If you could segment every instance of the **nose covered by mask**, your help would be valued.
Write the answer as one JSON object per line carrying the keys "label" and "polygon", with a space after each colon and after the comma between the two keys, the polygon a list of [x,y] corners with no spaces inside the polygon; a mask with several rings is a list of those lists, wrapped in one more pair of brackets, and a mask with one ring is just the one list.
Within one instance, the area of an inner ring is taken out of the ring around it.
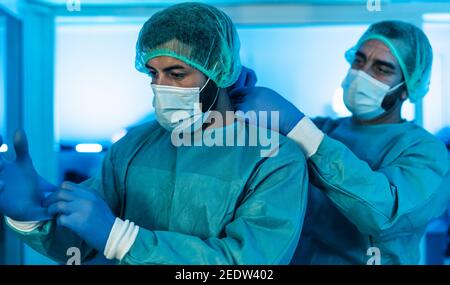
{"label": "nose covered by mask", "polygon": [[169,131],[175,131],[179,132],[184,131],[190,131],[194,132],[200,128],[205,119],[209,116],[210,110],[214,104],[217,98],[219,89],[217,91],[216,96],[213,102],[206,112],[203,114],[200,102],[200,94],[210,80],[209,77],[203,87],[195,87],[189,88],[161,85],[153,84],[151,85],[154,95],[153,102],[153,106],[155,110],[157,120],[162,127]]}
{"label": "nose covered by mask", "polygon": [[402,82],[392,88],[384,83],[377,80],[361,70],[350,69],[346,77],[342,83],[342,87],[344,92],[344,103],[349,110],[356,117],[363,120],[371,120],[383,114],[386,110],[382,107],[382,103],[386,95],[398,89],[405,82]]}

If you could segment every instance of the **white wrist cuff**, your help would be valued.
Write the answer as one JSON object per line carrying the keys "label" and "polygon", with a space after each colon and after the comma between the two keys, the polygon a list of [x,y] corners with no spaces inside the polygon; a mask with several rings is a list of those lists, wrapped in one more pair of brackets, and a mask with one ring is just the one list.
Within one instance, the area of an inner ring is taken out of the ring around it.
{"label": "white wrist cuff", "polygon": [[308,117],[303,117],[300,121],[286,136],[294,141],[300,146],[304,153],[307,158],[308,158],[315,154],[321,143],[324,137],[324,133],[319,129],[315,125]]}
{"label": "white wrist cuff", "polygon": [[136,225],[128,220],[124,221],[117,217],[112,228],[105,247],[104,254],[107,259],[116,259],[121,260],[128,252],[135,241],[140,227]]}
{"label": "white wrist cuff", "polygon": [[41,226],[44,222],[42,221],[16,221],[10,218],[5,216],[5,219],[8,224],[13,228],[21,232],[30,232],[36,229]]}

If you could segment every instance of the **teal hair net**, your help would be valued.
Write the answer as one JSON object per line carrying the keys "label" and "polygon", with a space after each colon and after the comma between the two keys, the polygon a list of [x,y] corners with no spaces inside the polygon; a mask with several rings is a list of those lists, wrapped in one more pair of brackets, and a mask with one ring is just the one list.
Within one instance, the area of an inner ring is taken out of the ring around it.
{"label": "teal hair net", "polygon": [[136,56],[135,65],[137,70],[144,73],[149,72],[145,65],[148,60],[160,56],[169,56],[180,60],[204,73],[208,77],[215,82],[218,87],[223,88],[231,86],[237,79],[241,70],[241,66],[239,54],[240,42],[236,29],[230,18],[223,12],[212,6],[200,3],[181,3],[169,7],[153,15],[142,27],[136,46]]}
{"label": "teal hair net", "polygon": [[369,40],[378,40],[384,43],[390,50],[399,63],[404,77],[407,90],[410,101],[414,102],[426,95],[429,89],[432,63],[432,49],[428,39],[421,29],[411,24],[400,21],[381,21],[370,26],[360,39],[355,47],[346,52],[346,58],[349,63],[353,62],[356,52],[363,43]]}

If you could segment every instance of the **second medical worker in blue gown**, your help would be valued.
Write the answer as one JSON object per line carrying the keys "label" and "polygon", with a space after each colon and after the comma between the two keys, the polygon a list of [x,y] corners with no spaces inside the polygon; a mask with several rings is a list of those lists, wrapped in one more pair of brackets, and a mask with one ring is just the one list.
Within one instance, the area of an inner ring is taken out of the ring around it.
{"label": "second medical worker in blue gown", "polygon": [[[213,110],[220,112],[233,111],[226,89],[235,83],[241,71],[239,55],[239,40],[234,26],[228,16],[209,5],[188,3],[175,5],[153,15],[142,28],[137,45],[136,65],[139,70],[152,75],[152,85],[155,96],[154,105],[158,121],[136,128],[111,148],[104,160],[100,175],[80,185],[64,184],[63,189],[52,193],[44,202],[42,209],[39,205],[44,191],[51,190],[35,172],[27,153],[26,141],[23,133],[17,133],[16,140],[17,161],[0,163],[0,212],[7,216],[8,224],[17,231],[26,243],[36,250],[61,262],[66,262],[68,247],[79,247],[84,261],[99,252],[123,264],[284,264],[290,261],[298,241],[307,201],[307,179],[306,162],[301,151],[295,143],[280,135],[276,155],[269,157],[261,156],[261,146],[174,146],[171,141],[171,129],[190,126],[202,112],[194,109],[194,103],[203,102],[204,111]],[[249,136],[249,126],[238,120],[227,121],[225,128],[236,128],[236,137]],[[171,117],[173,111],[185,110],[189,116],[178,123]],[[213,125],[203,126],[205,132],[222,127]]]}
{"label": "second medical worker in blue gown", "polygon": [[293,263],[312,264],[362,264],[379,262],[383,264],[417,264],[419,260],[419,245],[427,224],[432,218],[442,214],[448,205],[450,196],[450,185],[440,185],[449,168],[448,156],[444,145],[433,136],[417,125],[401,118],[401,105],[407,99],[415,103],[428,92],[432,62],[432,50],[428,39],[421,30],[410,24],[397,21],[387,21],[372,24],[354,47],[347,52],[346,57],[351,66],[343,83],[345,105],[353,113],[352,117],[339,119],[323,118],[310,119],[289,102],[273,91],[262,87],[245,88],[232,94],[240,110],[280,110],[280,132],[298,142],[307,157],[310,174],[310,184],[307,213],[301,238]]}

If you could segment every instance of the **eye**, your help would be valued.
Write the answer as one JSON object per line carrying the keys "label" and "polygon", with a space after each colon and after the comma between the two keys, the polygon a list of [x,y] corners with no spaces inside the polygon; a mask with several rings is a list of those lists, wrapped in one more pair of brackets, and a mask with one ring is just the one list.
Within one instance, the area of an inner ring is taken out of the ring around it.
{"label": "eye", "polygon": [[155,78],[157,76],[157,72],[155,70],[151,70],[149,71],[149,75],[151,78]]}
{"label": "eye", "polygon": [[186,74],[182,73],[178,73],[172,72],[171,75],[171,77],[175,79],[176,80],[181,80],[185,78]]}
{"label": "eye", "polygon": [[376,72],[380,74],[387,75],[392,74],[393,72],[387,68],[382,66],[376,66],[375,69]]}
{"label": "eye", "polygon": [[355,67],[362,67],[364,64],[364,62],[362,58],[358,57],[356,57],[353,61],[352,66]]}

